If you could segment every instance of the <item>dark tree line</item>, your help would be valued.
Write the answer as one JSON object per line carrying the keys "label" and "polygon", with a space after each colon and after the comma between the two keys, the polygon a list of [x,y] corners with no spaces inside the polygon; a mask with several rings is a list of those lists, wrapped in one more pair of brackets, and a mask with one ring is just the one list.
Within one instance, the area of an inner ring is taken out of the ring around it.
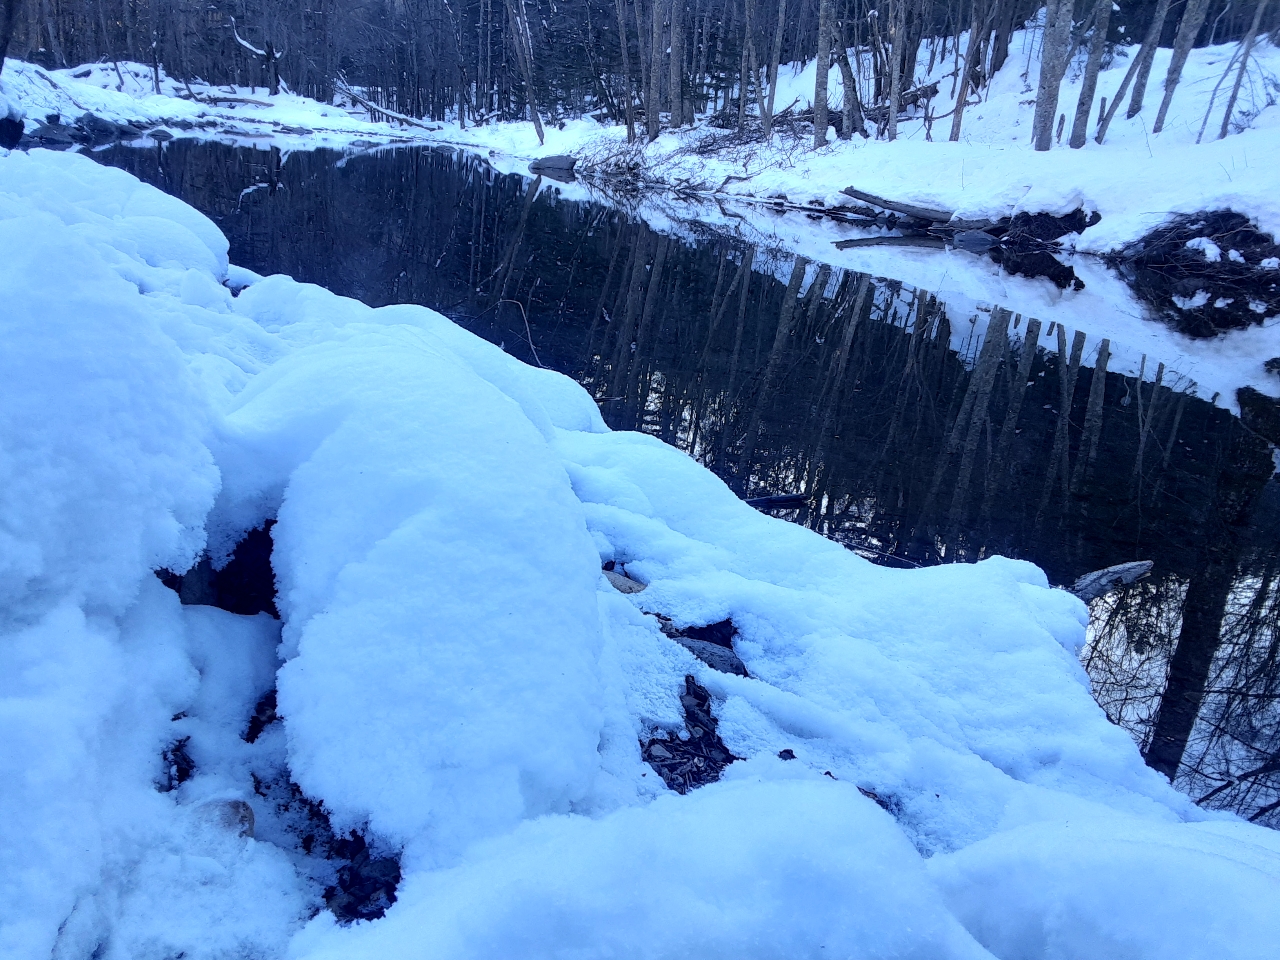
{"label": "dark tree line", "polygon": [[[845,138],[857,133],[894,138],[900,116],[909,109],[928,111],[932,92],[918,87],[917,64],[951,64],[945,81],[959,97],[955,110],[929,119],[958,139],[966,105],[1008,58],[1011,34],[1030,21],[1043,65],[1037,94],[1035,145],[1046,150],[1070,115],[1070,145],[1082,146],[1087,135],[1102,136],[1118,109],[1134,116],[1148,94],[1161,100],[1154,128],[1161,126],[1190,48],[1212,42],[1241,41],[1232,105],[1252,46],[1273,27],[1280,7],[1265,0],[1122,0],[1115,11],[1110,0],[439,0],[3,0],[3,11],[14,11],[12,54],[53,67],[114,58],[153,64],[182,79],[276,87],[281,79],[294,91],[327,100],[340,77],[386,110],[438,120],[457,117],[467,124],[522,117],[549,122],[589,114],[621,124],[647,138],[711,112],[725,125],[771,134],[780,116],[795,117],[776,96],[780,63],[819,60],[841,71],[843,101],[828,108],[827,71],[817,71],[815,140],[825,141],[828,122]],[[1119,46],[1128,46],[1131,66],[1121,90],[1097,90],[1097,73]],[[1077,104],[1058,103],[1061,80],[1073,55],[1084,60],[1085,91]],[[1173,63],[1160,91],[1148,90],[1155,47],[1173,47]]]}

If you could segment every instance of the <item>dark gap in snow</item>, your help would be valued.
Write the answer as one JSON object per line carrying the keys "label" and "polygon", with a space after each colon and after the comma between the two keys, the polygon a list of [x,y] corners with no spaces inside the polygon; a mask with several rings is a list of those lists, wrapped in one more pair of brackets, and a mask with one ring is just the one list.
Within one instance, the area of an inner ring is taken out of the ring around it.
{"label": "dark gap in snow", "polygon": [[171,792],[191,778],[195,771],[195,764],[186,749],[191,737],[182,737],[169,745],[163,753],[164,771],[157,788],[160,792]]}
{"label": "dark gap in snow", "polygon": [[271,529],[276,520],[270,518],[261,526],[250,531],[237,544],[228,563],[220,569],[215,569],[206,553],[187,574],[175,574],[167,569],[156,572],[164,584],[177,591],[183,604],[211,605],[235,614],[250,615],[265,612],[279,620],[279,614],[275,604],[276,589],[271,557],[273,547]]}
{"label": "dark gap in snow", "polygon": [[900,800],[892,794],[882,794],[873,789],[857,786],[859,793],[871,800],[897,820],[902,813],[902,806]]}
{"label": "dark gap in snow", "polygon": [[1224,330],[1248,327],[1280,313],[1280,247],[1271,236],[1258,230],[1247,216],[1228,209],[1178,216],[1106,258],[1119,271],[1138,297],[1151,306],[1160,318],[1184,334],[1193,337],[1212,337]]}
{"label": "dark gap in snow", "polygon": [[717,732],[717,720],[711,712],[710,693],[691,676],[685,676],[685,692],[680,696],[687,736],[682,738],[665,735],[640,742],[642,757],[662,778],[669,788],[682,795],[719,779],[725,767],[739,758],[730,753]]}
{"label": "dark gap in snow", "polygon": [[733,648],[733,640],[737,633],[736,627],[730,619],[703,626],[676,627],[672,620],[660,614],[655,614],[662,632],[685,648],[700,660],[718,671],[745,677],[750,675]]}
{"label": "dark gap in snow", "polygon": [[242,738],[248,743],[255,743],[266,727],[278,720],[277,709],[277,691],[273,688],[261,697],[256,704],[254,713],[251,717],[246,731]]}
{"label": "dark gap in snow", "polygon": [[337,835],[322,804],[306,796],[284,769],[268,780],[252,773],[254,793],[268,804],[277,828],[272,839],[277,845],[292,845],[295,853],[306,858],[325,875],[323,897],[326,905],[341,924],[381,918],[394,902],[401,875],[398,857],[375,851],[358,831],[352,830],[344,837]]}

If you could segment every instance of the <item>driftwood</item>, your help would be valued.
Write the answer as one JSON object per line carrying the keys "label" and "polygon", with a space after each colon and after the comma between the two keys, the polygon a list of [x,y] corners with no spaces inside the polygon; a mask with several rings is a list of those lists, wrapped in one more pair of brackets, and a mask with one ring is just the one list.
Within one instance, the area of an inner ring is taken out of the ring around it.
{"label": "driftwood", "polygon": [[745,501],[749,506],[763,511],[771,509],[793,508],[805,506],[809,498],[807,494],[794,494],[792,495],[781,495],[750,498]]}
{"label": "driftwood", "polygon": [[1074,582],[1069,591],[1085,602],[1091,601],[1149,576],[1153,567],[1153,561],[1136,561],[1115,565],[1083,575]]}

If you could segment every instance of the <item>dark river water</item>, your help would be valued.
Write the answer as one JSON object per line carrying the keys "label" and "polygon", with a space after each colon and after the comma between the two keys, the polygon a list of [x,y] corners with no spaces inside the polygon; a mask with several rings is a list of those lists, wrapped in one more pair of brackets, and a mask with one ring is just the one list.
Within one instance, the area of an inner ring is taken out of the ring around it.
{"label": "dark river water", "polygon": [[[518,357],[571,375],[592,393],[611,427],[649,432],[691,453],[745,498],[802,494],[802,502],[773,511],[846,544],[879,563],[907,566],[976,559],[994,553],[1031,559],[1062,585],[1092,570],[1132,560],[1154,560],[1153,576],[1094,605],[1087,665],[1099,700],[1145,747],[1181,710],[1185,748],[1178,784],[1197,796],[1280,744],[1276,715],[1280,637],[1280,500],[1271,448],[1228,412],[1165,384],[1106,372],[1098,339],[1064,329],[1050,316],[1027,318],[988,308],[959,315],[923,290],[759,249],[712,234],[677,236],[658,233],[617,205],[565,199],[553,183],[497,173],[481,159],[446,149],[397,150],[352,157],[325,151],[290,154],[176,140],[161,149],[114,148],[94,155],[174,194],[209,215],[230,239],[232,261],[261,273],[285,273],[375,305],[409,302],[430,306]],[[1247,813],[1267,799],[1264,778],[1215,795]]]}

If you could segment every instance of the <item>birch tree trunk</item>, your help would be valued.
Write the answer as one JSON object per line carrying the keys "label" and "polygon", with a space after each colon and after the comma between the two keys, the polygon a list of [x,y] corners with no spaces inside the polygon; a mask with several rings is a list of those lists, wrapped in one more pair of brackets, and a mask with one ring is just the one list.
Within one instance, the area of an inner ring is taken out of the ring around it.
{"label": "birch tree trunk", "polygon": [[[1136,77],[1132,96],[1125,118],[1132,119],[1141,111],[1152,64],[1170,4],[1170,0],[1158,0],[1157,7],[1149,30],[1141,45],[1138,55],[1125,78],[1126,84],[1136,68]],[[1109,124],[1111,114],[1123,97],[1123,86],[1117,94],[1107,118]]]}
{"label": "birch tree trunk", "polygon": [[1033,139],[1035,151],[1048,151],[1052,145],[1054,121],[1056,117],[1060,87],[1070,55],[1073,0],[1048,0],[1046,8],[1046,22],[1043,35],[1040,74],[1033,120]]}
{"label": "birch tree trunk", "polygon": [[980,44],[979,40],[981,15],[978,2],[974,2],[970,31],[964,59],[964,64],[958,85],[956,103],[953,111],[952,124],[949,140],[954,142],[959,140],[962,121],[970,84],[974,75],[974,63]]}
{"label": "birch tree trunk", "polygon": [[1184,66],[1208,12],[1209,0],[1187,0],[1187,5],[1176,37],[1171,61],[1164,83],[1164,95],[1152,131],[1158,134],[1162,129]]}
{"label": "birch tree trunk", "polygon": [[513,34],[513,44],[516,53],[518,65],[524,77],[528,102],[531,116],[540,145],[545,142],[544,133],[537,106],[531,62],[532,52],[527,23],[524,17],[523,0],[505,0],[509,20]]}
{"label": "birch tree trunk", "polygon": [[817,55],[815,70],[815,90],[813,106],[814,126],[814,139],[813,146],[815,150],[825,146],[828,126],[828,82],[831,60],[831,39],[832,35],[831,14],[832,0],[820,0]]}
{"label": "birch tree trunk", "polygon": [[890,30],[891,55],[888,59],[888,67],[890,71],[890,87],[887,120],[887,139],[891,141],[896,140],[898,116],[901,94],[902,70],[902,54],[904,26],[904,14],[905,4],[904,0],[892,0],[892,10]]}
{"label": "birch tree trunk", "polygon": [[1225,138],[1228,132],[1230,119],[1233,112],[1247,67],[1248,61],[1255,42],[1261,20],[1270,0],[1261,0],[1255,14],[1248,33],[1242,42],[1239,69],[1225,111],[1219,135],[1219,140]]}
{"label": "birch tree trunk", "polygon": [[1113,0],[1097,0],[1095,7],[1095,25],[1081,91],[1076,110],[1069,145],[1072,149],[1078,149],[1084,146],[1087,138],[1087,126],[1096,92],[1098,77],[1105,46],[1113,4]]}

